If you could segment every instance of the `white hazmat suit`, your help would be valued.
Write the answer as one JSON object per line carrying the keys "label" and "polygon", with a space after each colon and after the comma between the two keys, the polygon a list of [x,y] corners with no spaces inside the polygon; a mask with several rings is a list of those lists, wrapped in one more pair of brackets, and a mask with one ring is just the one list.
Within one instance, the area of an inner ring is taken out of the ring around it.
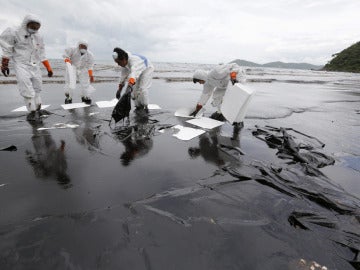
{"label": "white hazmat suit", "polygon": [[24,98],[27,109],[30,111],[40,110],[41,106],[41,100],[40,93],[42,89],[42,76],[40,68],[40,63],[43,62],[49,73],[51,70],[51,77],[52,75],[52,70],[46,58],[44,44],[42,36],[38,32],[34,33],[30,33],[27,28],[28,23],[35,22],[41,24],[40,20],[34,15],[26,15],[20,27],[16,28],[7,28],[0,36],[0,42],[3,52],[2,57],[12,60],[14,64],[14,68],[17,80],[17,83],[20,94]]}
{"label": "white hazmat suit", "polygon": [[136,107],[141,106],[148,106],[148,91],[152,84],[152,78],[154,70],[154,66],[152,64],[148,59],[143,56],[127,52],[128,56],[128,63],[125,67],[121,67],[121,73],[119,83],[124,85],[130,78],[134,78],[136,82],[134,86],[133,85],[132,98],[134,99]]}
{"label": "white hazmat suit", "polygon": [[245,82],[245,72],[240,66],[235,63],[231,63],[229,64],[223,64],[219,65],[210,71],[200,70],[196,70],[193,76],[194,80],[195,79],[206,81],[205,82],[202,93],[197,103],[203,107],[208,101],[212,94],[213,98],[212,104],[213,107],[217,107],[217,112],[221,113],[220,109],[225,92],[227,87],[230,80],[230,74],[235,71],[236,75],[236,80],[240,82]]}
{"label": "white hazmat suit", "polygon": [[[73,71],[78,79],[80,85],[81,97],[85,98],[89,98],[95,89],[90,83],[90,77],[92,77],[92,73],[94,65],[94,57],[92,53],[88,50],[85,52],[80,52],[79,46],[80,44],[84,45],[88,48],[88,43],[85,41],[79,41],[77,47],[72,47],[65,49],[65,52],[63,56],[66,59],[70,59],[72,67],[73,67]],[[74,90],[70,85],[70,81],[68,71],[65,74],[65,94],[69,96],[72,100]]]}

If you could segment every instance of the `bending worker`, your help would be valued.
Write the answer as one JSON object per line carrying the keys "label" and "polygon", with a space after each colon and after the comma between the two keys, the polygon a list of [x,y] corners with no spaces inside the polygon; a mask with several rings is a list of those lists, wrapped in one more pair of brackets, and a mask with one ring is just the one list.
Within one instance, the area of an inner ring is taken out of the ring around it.
{"label": "bending worker", "polygon": [[127,52],[119,48],[114,48],[113,53],[113,58],[116,63],[121,67],[121,73],[117,92],[116,93],[116,98],[120,99],[121,92],[124,87],[126,83],[133,87],[132,93],[132,97],[135,101],[136,111],[143,110],[148,113],[148,91],[152,84],[152,78],[154,67],[150,61],[143,56]]}
{"label": "bending worker", "polygon": [[0,36],[0,45],[2,48],[3,53],[2,57],[1,70],[5,77],[10,75],[9,64],[10,58],[13,62],[19,91],[21,96],[23,96],[28,112],[27,121],[34,121],[40,118],[41,112],[41,100],[40,93],[42,89],[42,76],[40,68],[40,61],[46,67],[49,77],[52,77],[53,73],[51,66],[45,55],[45,48],[42,36],[37,32],[41,26],[41,21],[34,15],[26,15],[20,27],[15,29],[11,28],[7,28]]}
{"label": "bending worker", "polygon": [[[71,64],[74,70],[72,71],[76,74],[75,79],[78,78],[81,90],[81,101],[87,104],[91,104],[91,99],[90,97],[91,93],[95,91],[95,88],[89,84],[94,82],[93,70],[94,62],[94,57],[92,53],[88,49],[88,42],[81,40],[83,41],[79,41],[76,47],[72,47],[65,49],[65,54],[63,55],[65,63]],[[70,84],[70,80],[68,72],[66,72],[65,77],[65,97],[66,95],[65,104],[72,103],[73,91],[75,90]],[[76,84],[76,82],[73,83]]]}
{"label": "bending worker", "polygon": [[227,86],[230,80],[234,84],[239,81],[244,82],[245,80],[245,73],[241,67],[235,63],[231,63],[229,64],[222,64],[217,66],[210,71],[200,70],[196,70],[193,75],[193,83],[199,83],[203,85],[203,90],[199,100],[198,101],[195,110],[189,115],[194,116],[206,105],[212,94],[213,96],[213,100],[211,104],[212,106],[217,108],[217,111],[209,117],[220,121],[226,121],[220,110],[222,102]]}

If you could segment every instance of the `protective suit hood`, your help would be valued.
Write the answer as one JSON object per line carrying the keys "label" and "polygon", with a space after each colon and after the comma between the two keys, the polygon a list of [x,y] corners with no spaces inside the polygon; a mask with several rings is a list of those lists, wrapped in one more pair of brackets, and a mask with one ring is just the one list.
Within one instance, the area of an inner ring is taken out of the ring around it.
{"label": "protective suit hood", "polygon": [[77,46],[82,45],[86,45],[84,46],[88,47],[88,42],[85,40],[80,40],[77,44]]}
{"label": "protective suit hood", "polygon": [[193,75],[193,78],[196,79],[200,80],[207,81],[208,73],[207,71],[203,70],[196,70]]}
{"label": "protective suit hood", "polygon": [[40,20],[36,15],[32,14],[29,14],[25,16],[21,25],[21,28],[26,30],[27,28],[27,24],[30,22],[35,22],[40,24],[41,26],[41,22]]}

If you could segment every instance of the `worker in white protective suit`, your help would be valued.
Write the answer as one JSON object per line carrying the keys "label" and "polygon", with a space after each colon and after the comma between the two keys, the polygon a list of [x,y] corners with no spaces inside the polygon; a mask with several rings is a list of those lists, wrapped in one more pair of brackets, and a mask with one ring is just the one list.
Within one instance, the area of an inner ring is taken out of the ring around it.
{"label": "worker in white protective suit", "polygon": [[29,112],[27,119],[29,121],[37,121],[45,111],[41,109],[41,100],[40,93],[42,89],[42,76],[40,68],[40,61],[46,67],[49,77],[52,77],[53,73],[51,66],[45,55],[45,48],[42,36],[37,32],[41,26],[41,21],[34,15],[26,15],[19,28],[7,28],[0,36],[0,45],[3,51],[2,58],[1,70],[4,76],[9,76],[10,72],[9,67],[9,61],[12,60],[14,64],[14,68],[17,80],[17,83],[20,94],[24,99],[27,108]]}
{"label": "worker in white protective suit", "polygon": [[193,75],[193,83],[199,83],[203,85],[203,90],[199,100],[198,101],[195,110],[189,115],[194,116],[206,105],[212,94],[213,97],[212,106],[217,108],[217,111],[210,116],[213,119],[221,121],[226,121],[220,110],[223,98],[224,95],[229,82],[233,84],[240,81],[245,83],[245,72],[240,66],[235,63],[231,63],[229,64],[222,64],[217,66],[213,69],[209,71],[201,70],[196,70]]}
{"label": "worker in white protective suit", "polygon": [[121,92],[126,84],[132,88],[132,98],[135,103],[135,111],[139,112],[144,111],[148,114],[148,92],[152,84],[152,76],[154,71],[154,67],[150,61],[145,57],[141,55],[132,54],[123,50],[119,48],[115,48],[113,51],[113,58],[116,63],[121,67],[121,73],[117,92],[116,93],[116,98],[120,99]]}
{"label": "worker in white protective suit", "polygon": [[[94,82],[93,70],[94,64],[94,57],[92,53],[88,49],[88,43],[83,40],[79,41],[76,47],[72,47],[65,49],[65,54],[63,55],[65,63],[69,63],[73,67],[70,69],[67,68],[65,75],[65,97],[66,95],[65,104],[72,103],[73,93],[76,83],[76,79],[76,77],[79,81],[81,92],[81,101],[87,104],[91,104],[91,100],[90,95],[96,90],[90,83]],[[70,84],[71,74],[68,72],[74,72],[72,80],[75,80],[72,85]]]}

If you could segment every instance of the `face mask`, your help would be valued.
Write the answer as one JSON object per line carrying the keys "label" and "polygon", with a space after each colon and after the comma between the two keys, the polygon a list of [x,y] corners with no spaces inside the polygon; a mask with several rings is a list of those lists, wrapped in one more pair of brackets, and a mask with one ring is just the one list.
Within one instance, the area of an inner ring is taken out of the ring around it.
{"label": "face mask", "polygon": [[32,28],[27,28],[28,33],[30,34],[34,34],[38,32],[38,30],[30,29]]}
{"label": "face mask", "polygon": [[83,54],[84,54],[88,51],[85,49],[80,49],[80,53]]}

